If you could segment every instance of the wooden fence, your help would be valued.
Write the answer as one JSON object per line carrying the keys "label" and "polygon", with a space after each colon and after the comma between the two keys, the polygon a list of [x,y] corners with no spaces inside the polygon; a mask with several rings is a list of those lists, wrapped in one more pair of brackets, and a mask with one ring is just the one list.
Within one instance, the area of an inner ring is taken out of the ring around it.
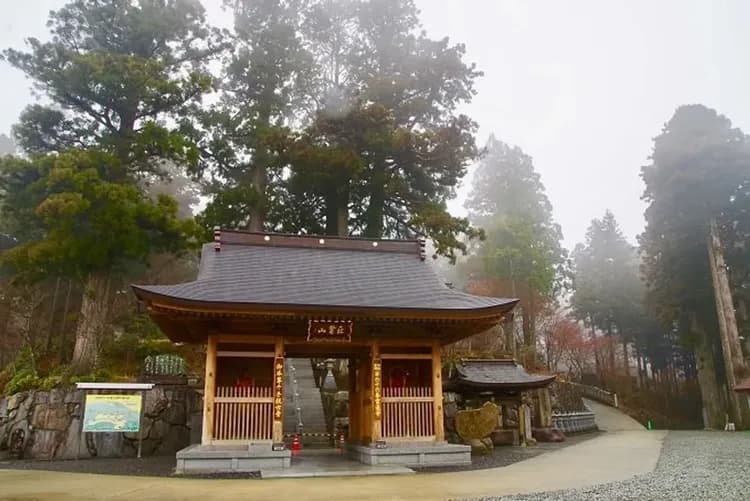
{"label": "wooden fence", "polygon": [[617,394],[598,387],[579,383],[569,382],[572,386],[579,389],[584,397],[612,407],[618,408],[619,406]]}
{"label": "wooden fence", "polygon": [[433,398],[432,387],[406,387],[404,388],[383,388],[382,405],[382,426],[381,433],[383,438],[398,439],[430,439],[434,437]]}
{"label": "wooden fence", "polygon": [[272,439],[273,407],[273,387],[217,387],[214,401],[215,409],[214,432],[213,436],[215,440],[236,441],[268,441]]}

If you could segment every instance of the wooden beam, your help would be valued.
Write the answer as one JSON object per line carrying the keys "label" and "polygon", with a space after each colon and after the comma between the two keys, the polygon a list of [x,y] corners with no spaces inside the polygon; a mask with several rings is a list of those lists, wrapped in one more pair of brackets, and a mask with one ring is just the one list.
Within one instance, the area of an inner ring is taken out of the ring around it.
{"label": "wooden beam", "polygon": [[[282,411],[281,416],[275,413],[274,416],[272,431],[272,443],[283,443],[283,406],[284,398],[283,394],[284,350],[284,338],[280,336],[275,338],[274,351],[275,360],[281,360],[282,382],[282,389],[275,388],[274,399],[281,398],[281,407]],[[274,382],[277,376],[276,372],[278,369],[275,361],[274,366]],[[277,405],[276,401],[273,405]]]}
{"label": "wooden beam", "polygon": [[431,353],[425,354],[400,354],[382,353],[379,357],[383,360],[389,359],[400,360],[432,360],[433,356]]}
{"label": "wooden beam", "polygon": [[214,402],[216,374],[216,354],[217,340],[215,336],[210,335],[207,342],[205,371],[203,423],[202,434],[202,444],[206,445],[210,444],[213,438],[214,416]]}
{"label": "wooden beam", "polygon": [[248,358],[275,358],[275,352],[247,351],[226,351],[222,350],[217,352],[217,357],[225,357]]}
{"label": "wooden beam", "polygon": [[432,365],[433,395],[434,399],[433,404],[434,432],[436,442],[441,442],[445,440],[444,426],[443,407],[442,369],[441,350],[441,345],[439,341],[434,341],[432,353]]}
{"label": "wooden beam", "polygon": [[257,344],[267,344],[271,345],[275,344],[277,337],[264,335],[260,335],[256,336],[252,335],[232,335],[222,334],[216,336],[219,343],[234,343]]}
{"label": "wooden beam", "polygon": [[420,347],[431,347],[433,344],[433,339],[426,338],[406,339],[402,338],[398,339],[396,338],[392,339],[384,338],[379,339],[380,346],[397,346]]}

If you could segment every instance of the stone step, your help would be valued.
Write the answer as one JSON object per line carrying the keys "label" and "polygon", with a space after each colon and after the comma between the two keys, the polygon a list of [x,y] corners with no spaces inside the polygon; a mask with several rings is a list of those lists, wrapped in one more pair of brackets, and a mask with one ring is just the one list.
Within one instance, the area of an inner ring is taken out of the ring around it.
{"label": "stone step", "polygon": [[[283,427],[285,433],[292,433],[297,432],[300,422],[304,433],[323,433],[327,432],[324,412],[319,388],[315,385],[312,363],[310,359],[291,358],[286,360],[285,401],[285,411]],[[295,396],[295,380],[297,393]]]}

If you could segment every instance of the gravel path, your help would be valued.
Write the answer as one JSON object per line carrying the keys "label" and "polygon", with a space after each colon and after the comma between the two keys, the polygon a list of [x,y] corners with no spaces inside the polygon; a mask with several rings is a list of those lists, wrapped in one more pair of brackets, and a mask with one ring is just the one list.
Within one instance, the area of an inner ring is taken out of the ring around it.
{"label": "gravel path", "polygon": [[587,488],[528,495],[511,496],[484,499],[500,499],[506,501],[530,501],[545,500],[556,501],[585,500],[606,501],[610,500],[697,501],[733,501],[750,500],[750,432],[731,433],[696,431],[672,431],[667,436],[655,472],[628,480]]}

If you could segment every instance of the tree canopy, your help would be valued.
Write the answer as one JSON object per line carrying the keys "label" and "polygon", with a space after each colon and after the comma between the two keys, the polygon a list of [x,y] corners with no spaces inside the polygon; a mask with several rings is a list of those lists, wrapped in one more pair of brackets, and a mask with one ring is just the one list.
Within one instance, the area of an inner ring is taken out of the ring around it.
{"label": "tree canopy", "polygon": [[495,294],[520,298],[523,318],[523,330],[528,359],[533,363],[536,351],[536,317],[539,311],[555,300],[567,277],[567,253],[561,244],[562,234],[560,226],[553,221],[552,208],[539,175],[534,169],[532,159],[517,147],[511,147],[491,136],[485,148],[485,153],[475,173],[470,194],[466,203],[470,220],[486,231],[487,239],[477,245],[467,265],[473,274],[496,281]]}
{"label": "tree canopy", "polygon": [[711,425],[718,426],[726,410],[722,401],[721,376],[725,371],[717,325],[717,311],[707,243],[712,222],[725,229],[740,227],[747,218],[747,213],[743,213],[738,202],[745,198],[736,194],[746,192],[750,167],[749,139],[724,116],[702,105],[690,105],[678,108],[655,141],[651,163],[643,167],[642,174],[646,187],[644,198],[649,204],[645,214],[647,225],[640,239],[644,257],[644,270],[647,281],[649,301],[663,323],[676,326],[683,343],[695,350],[704,403]]}
{"label": "tree canopy", "polygon": [[453,258],[466,247],[462,236],[480,236],[467,220],[450,215],[446,205],[470,162],[476,157],[474,121],[456,111],[457,105],[470,101],[474,93],[473,82],[481,74],[464,60],[464,46],[450,44],[447,39],[433,40],[420,31],[417,9],[411,0],[276,2],[249,0],[233,3],[235,17],[234,50],[224,61],[225,87],[220,103],[203,115],[203,121],[185,127],[204,138],[200,141],[207,192],[212,198],[204,218],[206,226],[228,224],[254,229],[378,237],[415,237],[422,234],[435,240],[437,252]]}
{"label": "tree canopy", "polygon": [[33,104],[25,109],[13,131],[20,146],[28,153],[62,152],[70,148],[102,148],[115,153],[123,160],[120,166],[127,172],[109,174],[122,178],[129,173],[155,170],[155,162],[166,157],[185,164],[197,161],[197,152],[184,138],[165,125],[166,118],[175,118],[185,105],[199,98],[211,86],[211,78],[206,69],[208,56],[216,50],[214,37],[206,24],[203,6],[196,0],[140,1],[104,0],[75,0],[56,11],[51,11],[49,20],[50,41],[27,38],[28,51],[7,48],[2,54],[4,59],[27,75],[49,104]]}

